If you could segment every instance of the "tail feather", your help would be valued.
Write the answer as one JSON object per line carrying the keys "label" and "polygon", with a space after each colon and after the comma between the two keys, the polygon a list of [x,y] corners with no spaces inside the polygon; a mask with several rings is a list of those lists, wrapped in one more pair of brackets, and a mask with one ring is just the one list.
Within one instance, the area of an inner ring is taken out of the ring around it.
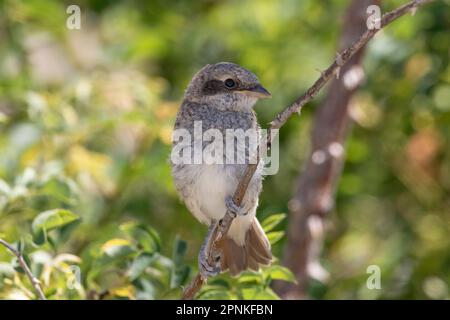
{"label": "tail feather", "polygon": [[257,262],[261,264],[266,265],[270,264],[272,257],[271,251],[270,244],[266,236],[259,223],[255,218],[250,229],[248,233],[248,237],[247,246],[248,255],[252,256]]}
{"label": "tail feather", "polygon": [[224,237],[218,245],[219,249],[222,253],[221,258],[221,267],[222,271],[229,270],[231,275],[235,276],[247,269],[251,269],[257,271],[261,265],[270,265],[272,258],[270,244],[257,219],[255,217],[246,235],[246,239],[244,245],[239,245],[232,239],[228,237]]}

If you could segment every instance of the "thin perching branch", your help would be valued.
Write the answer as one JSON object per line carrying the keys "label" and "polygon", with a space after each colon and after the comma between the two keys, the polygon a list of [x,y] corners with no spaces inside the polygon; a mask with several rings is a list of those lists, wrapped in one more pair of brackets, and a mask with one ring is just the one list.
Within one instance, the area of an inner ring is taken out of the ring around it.
{"label": "thin perching branch", "polygon": [[16,256],[20,265],[25,272],[35,290],[35,291],[38,296],[40,300],[46,300],[46,298],[43,292],[41,287],[40,282],[32,273],[29,267],[23,257],[22,253],[16,249],[10,244],[2,239],[0,239],[0,244],[7,248],[8,250]]}
{"label": "thin perching branch", "polygon": [[[357,52],[380,30],[398,18],[410,12],[414,14],[419,6],[423,5],[434,0],[413,0],[402,6],[385,14],[381,17],[379,29],[375,28],[366,30],[355,42],[342,52],[337,54],[336,58],[330,66],[320,74],[321,75],[307,91],[290,105],[277,115],[275,119],[270,124],[270,130],[280,129],[293,114],[300,112],[302,107],[313,99],[330,79],[339,75],[340,68],[344,66],[353,56]],[[217,250],[217,245],[228,231],[234,218],[232,213],[227,211],[223,219],[218,222],[214,230],[214,234],[211,238],[213,242],[208,246],[210,247],[208,260],[212,266],[214,263],[214,254]],[[258,163],[247,165],[245,172],[238,185],[233,197],[235,204],[240,206],[243,198],[250,182],[257,168]],[[199,272],[185,290],[182,298],[186,300],[193,299],[195,295],[207,281]],[[259,147],[264,148],[267,141],[266,141]]]}

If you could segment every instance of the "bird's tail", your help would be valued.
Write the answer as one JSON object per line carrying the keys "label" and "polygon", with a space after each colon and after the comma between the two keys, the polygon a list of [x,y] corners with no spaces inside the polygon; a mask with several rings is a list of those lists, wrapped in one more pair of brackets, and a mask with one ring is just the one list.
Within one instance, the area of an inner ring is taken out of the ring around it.
{"label": "bird's tail", "polygon": [[251,269],[257,271],[261,265],[268,265],[271,263],[272,257],[270,244],[261,226],[255,216],[246,235],[244,244],[242,245],[237,244],[234,240],[227,236],[223,237],[218,246],[218,247],[221,252],[221,270],[225,272],[228,268],[231,275],[235,276],[247,269]]}

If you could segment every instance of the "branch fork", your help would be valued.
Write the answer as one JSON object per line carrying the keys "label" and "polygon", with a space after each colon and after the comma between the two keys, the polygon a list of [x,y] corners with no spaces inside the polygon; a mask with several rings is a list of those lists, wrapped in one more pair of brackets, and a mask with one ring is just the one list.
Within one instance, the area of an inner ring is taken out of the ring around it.
{"label": "branch fork", "polygon": [[31,270],[27,264],[21,252],[15,248],[9,243],[2,239],[0,239],[0,244],[7,248],[10,252],[16,256],[20,265],[29,279],[36,293],[40,300],[46,300],[45,294],[43,292],[41,287],[41,283],[33,274]]}

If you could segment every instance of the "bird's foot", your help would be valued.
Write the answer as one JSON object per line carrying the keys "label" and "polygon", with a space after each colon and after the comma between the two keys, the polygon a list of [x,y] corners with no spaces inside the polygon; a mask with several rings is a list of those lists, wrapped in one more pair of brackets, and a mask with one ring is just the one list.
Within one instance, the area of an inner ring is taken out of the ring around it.
{"label": "bird's foot", "polygon": [[213,220],[209,227],[207,235],[201,248],[198,257],[199,271],[203,278],[207,278],[211,276],[215,276],[221,272],[220,263],[220,255],[214,251],[210,253],[213,255],[212,264],[210,263],[209,258],[210,251],[211,247],[212,238],[216,224]]}
{"label": "bird's foot", "polygon": [[208,253],[206,249],[206,246],[203,246],[200,251],[198,259],[199,267],[199,271],[203,278],[207,279],[206,278],[217,275],[221,272],[220,263],[220,255],[214,256],[213,259],[213,264],[210,264],[208,257]]}
{"label": "bird's foot", "polygon": [[225,200],[227,209],[229,211],[235,216],[233,217],[239,216],[243,216],[247,215],[248,212],[245,211],[243,207],[244,206],[238,206],[234,201],[232,196],[228,196]]}

